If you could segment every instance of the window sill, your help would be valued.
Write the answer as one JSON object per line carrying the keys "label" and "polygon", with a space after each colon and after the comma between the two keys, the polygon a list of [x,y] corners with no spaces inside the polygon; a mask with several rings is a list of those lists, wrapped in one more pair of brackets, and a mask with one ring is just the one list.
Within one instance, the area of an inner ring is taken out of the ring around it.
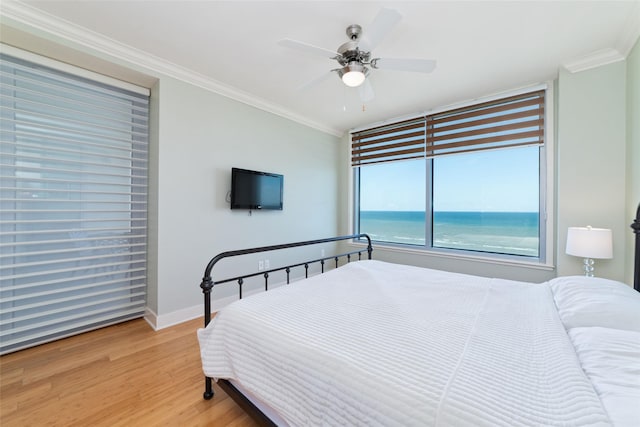
{"label": "window sill", "polygon": [[[413,248],[405,246],[381,243],[372,242],[373,252],[380,251],[402,253],[419,255],[427,257],[440,258],[471,261],[494,265],[515,266],[547,271],[553,271],[555,267],[553,264],[542,263],[533,261],[528,261],[506,258],[493,257],[471,254],[462,254],[458,252],[453,252],[434,250]],[[352,241],[347,244],[353,247],[366,247],[366,244]]]}

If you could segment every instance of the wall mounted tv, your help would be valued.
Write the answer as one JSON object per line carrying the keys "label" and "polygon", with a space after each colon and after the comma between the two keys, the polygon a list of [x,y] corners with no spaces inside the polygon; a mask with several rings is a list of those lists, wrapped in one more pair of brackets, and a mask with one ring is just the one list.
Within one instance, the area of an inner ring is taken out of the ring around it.
{"label": "wall mounted tv", "polygon": [[283,210],[283,175],[237,168],[232,168],[231,191],[231,209],[268,210]]}

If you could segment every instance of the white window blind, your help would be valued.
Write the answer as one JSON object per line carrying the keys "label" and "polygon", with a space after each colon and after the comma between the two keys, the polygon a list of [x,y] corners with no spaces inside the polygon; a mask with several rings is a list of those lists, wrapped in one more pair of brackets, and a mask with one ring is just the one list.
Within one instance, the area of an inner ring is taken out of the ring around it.
{"label": "white window blind", "polygon": [[0,171],[1,210],[0,271],[0,350],[2,354],[140,316],[144,313],[146,291],[148,116],[148,96],[47,67],[2,53],[0,57],[1,108]]}

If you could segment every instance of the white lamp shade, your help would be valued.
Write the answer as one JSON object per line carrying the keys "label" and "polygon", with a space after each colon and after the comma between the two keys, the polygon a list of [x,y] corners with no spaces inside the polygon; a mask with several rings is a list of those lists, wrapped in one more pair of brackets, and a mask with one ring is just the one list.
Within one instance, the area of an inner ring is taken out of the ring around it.
{"label": "white lamp shade", "polygon": [[352,61],[344,67],[337,71],[344,84],[350,87],[356,87],[361,85],[365,80],[369,70],[360,63],[356,61]]}
{"label": "white lamp shade", "polygon": [[356,87],[362,84],[365,79],[365,74],[360,71],[349,71],[342,76],[342,81],[343,79],[344,84],[350,87]]}
{"label": "white lamp shade", "polygon": [[609,229],[593,228],[589,226],[587,227],[569,227],[567,235],[566,254],[587,258],[602,259],[609,259],[613,257],[612,236],[612,231]]}

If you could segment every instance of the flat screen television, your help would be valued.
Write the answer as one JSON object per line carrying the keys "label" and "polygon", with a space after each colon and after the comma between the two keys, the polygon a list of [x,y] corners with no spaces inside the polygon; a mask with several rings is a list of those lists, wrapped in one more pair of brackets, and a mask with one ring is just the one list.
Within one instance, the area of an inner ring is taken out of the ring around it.
{"label": "flat screen television", "polygon": [[283,175],[237,168],[232,168],[231,191],[231,209],[268,210],[283,210]]}

